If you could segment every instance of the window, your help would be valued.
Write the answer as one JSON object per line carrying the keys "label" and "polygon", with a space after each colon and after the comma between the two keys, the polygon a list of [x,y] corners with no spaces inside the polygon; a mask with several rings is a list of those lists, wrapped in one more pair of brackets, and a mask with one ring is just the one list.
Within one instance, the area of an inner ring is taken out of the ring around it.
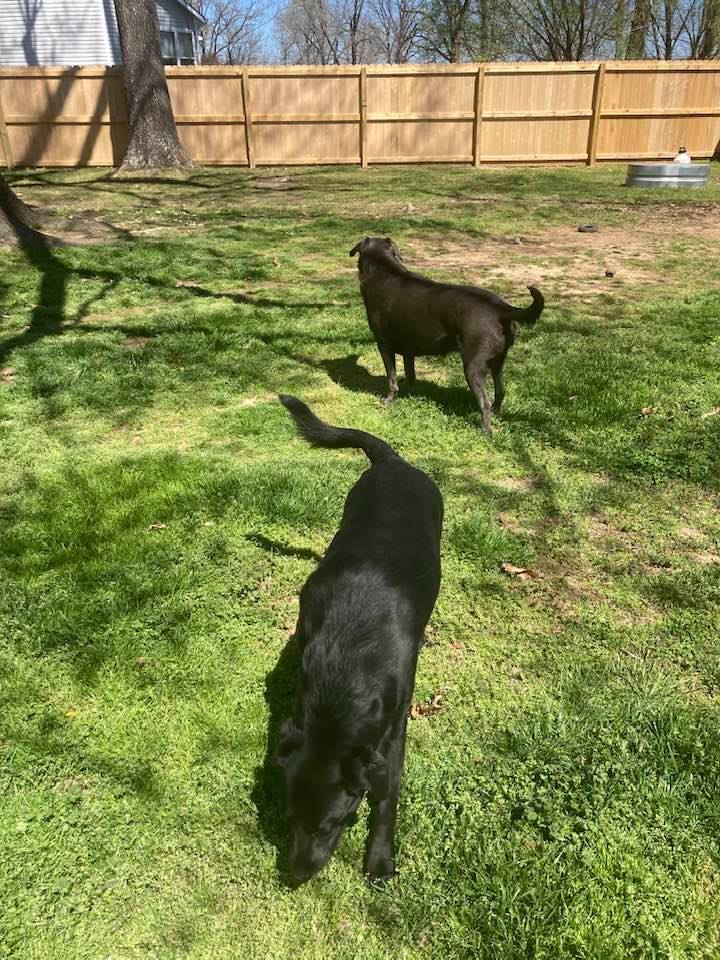
{"label": "window", "polygon": [[163,63],[167,65],[195,65],[195,57],[192,32],[186,31],[166,31],[160,30],[160,44]]}
{"label": "window", "polygon": [[195,61],[192,38],[192,34],[188,32],[179,32],[175,35],[178,42],[180,60],[178,61],[183,65],[193,65]]}
{"label": "window", "polygon": [[175,65],[177,61],[175,34],[171,31],[160,31],[160,43],[162,59],[165,65]]}

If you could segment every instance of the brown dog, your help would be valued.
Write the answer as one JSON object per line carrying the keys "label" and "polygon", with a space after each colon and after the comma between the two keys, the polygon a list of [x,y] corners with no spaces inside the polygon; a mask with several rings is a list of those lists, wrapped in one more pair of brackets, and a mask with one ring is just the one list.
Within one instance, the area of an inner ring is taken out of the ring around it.
{"label": "brown dog", "polygon": [[400,353],[403,357],[406,378],[409,388],[415,383],[415,356],[442,355],[457,351],[461,354],[466,379],[480,406],[485,433],[491,434],[491,406],[485,383],[488,371],[492,374],[495,388],[494,411],[499,413],[504,397],[503,367],[507,353],[516,338],[519,324],[534,325],[544,309],[544,299],[540,291],[531,286],[533,305],[524,309],[514,307],[492,292],[478,287],[440,283],[410,271],[405,267],[396,245],[391,239],[366,237],[350,251],[350,257],[359,254],[358,266],[361,290],[369,323],[385,366],[389,389],[385,402],[394,402],[398,392],[395,356]]}

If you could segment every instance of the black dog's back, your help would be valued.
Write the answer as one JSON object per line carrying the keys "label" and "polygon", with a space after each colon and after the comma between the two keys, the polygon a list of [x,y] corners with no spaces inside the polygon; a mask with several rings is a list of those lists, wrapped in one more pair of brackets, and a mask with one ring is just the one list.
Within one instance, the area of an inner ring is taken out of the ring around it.
{"label": "black dog's back", "polygon": [[[334,594],[338,591],[338,579],[347,580],[353,597],[347,599],[359,607],[358,582],[374,585],[367,590],[369,606],[363,604],[364,620],[372,613],[372,597],[381,598],[388,589],[412,596],[413,613],[418,622],[412,626],[422,633],[437,596],[440,582],[440,539],[443,515],[443,499],[434,481],[422,471],[409,464],[382,440],[362,431],[333,427],[320,420],[297,397],[281,396],[281,401],[291,414],[302,436],[315,446],[334,448],[350,447],[363,449],[372,465],[360,478],[347,496],[340,527],[322,560],[303,588],[302,601],[322,609],[324,620],[331,616],[323,582],[331,580]],[[311,602],[314,596],[320,603]]]}

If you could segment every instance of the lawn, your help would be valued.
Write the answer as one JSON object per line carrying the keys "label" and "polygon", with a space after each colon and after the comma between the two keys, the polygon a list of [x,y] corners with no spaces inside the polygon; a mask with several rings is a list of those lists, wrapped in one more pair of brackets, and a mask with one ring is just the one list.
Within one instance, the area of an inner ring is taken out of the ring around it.
{"label": "lawn", "polygon": [[[720,292],[720,178],[701,193],[632,192],[622,187],[623,169],[387,168],[375,169],[199,170],[177,180],[110,180],[106,171],[17,171],[9,178],[25,200],[53,210],[59,230],[95,241],[46,251],[0,250],[0,956],[21,960],[474,958],[478,960],[720,957]],[[282,801],[267,753],[291,704],[296,663],[292,641],[298,591],[337,528],[344,498],[366,464],[360,453],[311,450],[297,438],[276,393],[297,393],[328,421],[376,432],[435,478],[445,496],[444,581],[418,670],[416,701],[441,707],[411,721],[399,821],[399,876],[381,892],[368,888],[361,874],[365,816],[348,832],[327,870],[296,892],[281,885]],[[524,306],[527,282],[540,285],[548,305],[535,329],[524,330],[506,362],[506,407],[488,441],[457,357],[418,360],[418,387],[388,410],[381,406],[382,365],[367,327],[349,249],[365,234],[392,234],[411,268],[492,287]]]}

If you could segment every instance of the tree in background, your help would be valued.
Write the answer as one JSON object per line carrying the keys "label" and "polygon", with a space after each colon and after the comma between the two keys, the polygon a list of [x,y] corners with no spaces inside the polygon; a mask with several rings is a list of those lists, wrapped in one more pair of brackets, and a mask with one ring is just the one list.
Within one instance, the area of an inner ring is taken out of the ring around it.
{"label": "tree in background", "polygon": [[467,51],[467,39],[469,35],[472,9],[470,0],[430,0],[426,3],[421,22],[420,41],[420,49],[427,59],[445,61],[449,63],[456,63],[468,58]]}
{"label": "tree in background", "polygon": [[423,19],[423,9],[419,0],[370,0],[371,29],[375,32],[377,48],[381,59],[392,64],[410,63],[419,56],[419,41]]}
{"label": "tree in background", "polygon": [[689,21],[688,30],[690,51],[689,55],[696,59],[713,59],[720,56],[720,0],[696,0],[693,11],[693,15]]}
{"label": "tree in background", "polygon": [[[511,43],[517,53],[532,60],[551,61],[574,61],[597,58],[607,54],[613,31],[614,10],[610,0],[508,0],[508,7],[514,25]],[[636,0],[640,3],[650,0]]]}
{"label": "tree in background", "polygon": [[369,8],[364,0],[291,0],[280,15],[278,22],[278,43],[281,62],[288,64],[302,63],[326,65],[355,64],[377,61],[379,52],[378,36],[369,18]]}
{"label": "tree in background", "polygon": [[121,169],[187,167],[193,164],[179,141],[171,104],[161,54],[158,19],[154,0],[115,0],[122,52],[124,77],[128,103],[129,123],[129,143]]}
{"label": "tree in background", "polygon": [[626,49],[626,59],[641,59],[645,57],[647,39],[651,15],[651,0],[636,0],[630,24],[629,34]]}
{"label": "tree in background", "polygon": [[263,11],[258,0],[196,0],[195,7],[205,22],[200,35],[201,57],[203,64],[220,64],[224,63],[235,65],[261,62],[266,59],[261,29],[265,26]]}

